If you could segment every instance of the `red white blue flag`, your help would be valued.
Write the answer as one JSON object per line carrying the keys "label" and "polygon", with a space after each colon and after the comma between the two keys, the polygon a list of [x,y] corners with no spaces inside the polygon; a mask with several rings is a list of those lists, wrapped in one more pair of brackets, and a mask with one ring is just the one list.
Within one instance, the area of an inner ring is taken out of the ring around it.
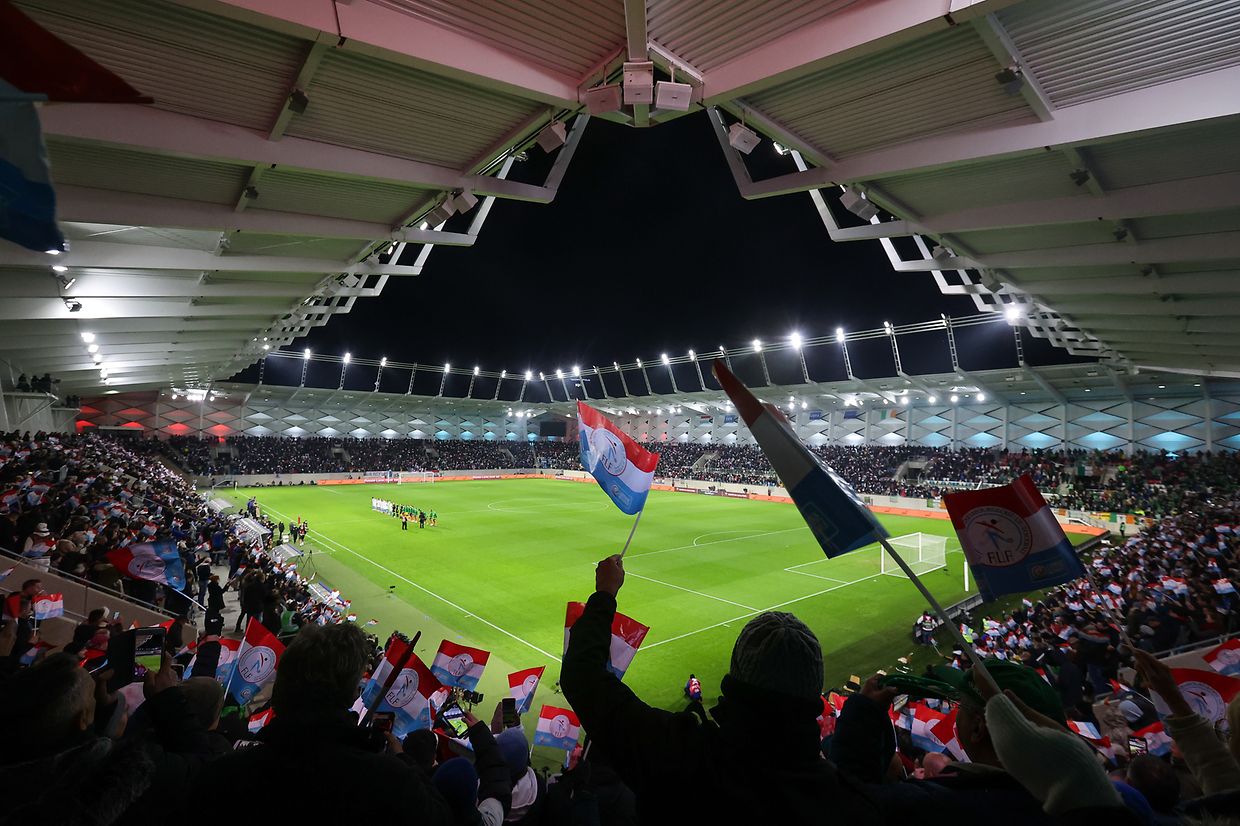
{"label": "red white blue flag", "polygon": [[108,551],[106,555],[109,562],[121,572],[132,578],[150,580],[168,585],[177,590],[183,590],[186,584],[184,565],[174,541],[159,541],[157,542],[133,544]]}
{"label": "red white blue flag", "polygon": [[250,734],[257,734],[273,720],[275,716],[274,709],[270,709],[251,715],[247,724],[247,728]]}
{"label": "red white blue flag", "polygon": [[237,653],[228,685],[229,691],[241,706],[247,703],[267,684],[274,681],[280,656],[285,648],[274,635],[256,619],[250,618],[245,634]]}
{"label": "red white blue flag", "polygon": [[430,670],[443,686],[460,688],[471,691],[476,689],[490,655],[487,651],[456,644],[448,640],[443,640],[434,659]]}
{"label": "red white blue flag", "polygon": [[581,464],[594,478],[621,511],[631,515],[642,511],[653,480],[659,456],[644,449],[598,411],[582,402],[578,402],[579,443]]}
{"label": "red white blue flag", "polygon": [[[1212,723],[1216,723],[1225,717],[1228,704],[1240,691],[1240,679],[1211,671],[1182,668],[1172,668],[1171,673],[1180,690],[1182,696],[1194,712]],[[1159,714],[1165,717],[1171,712],[1161,696],[1153,692],[1151,697]]]}
{"label": "red white blue flag", "polygon": [[773,405],[761,403],[721,360],[715,360],[713,373],[732,401],[827,556],[834,557],[862,548],[888,536],[885,529],[865,506],[850,485],[798,439],[786,417]]}
{"label": "red white blue flag", "polygon": [[34,620],[44,620],[64,616],[64,602],[62,593],[48,594],[36,595],[32,601]]}
{"label": "red white blue flag", "polygon": [[542,676],[545,670],[545,666],[527,669],[509,674],[508,679],[510,687],[510,692],[515,701],[517,713],[522,714],[527,713],[532,706],[532,701]]}
{"label": "red white blue flag", "polygon": [[1232,676],[1240,675],[1240,639],[1232,638],[1203,655],[1203,659],[1208,663],[1213,670],[1225,675]]}
{"label": "red white blue flag", "polygon": [[[648,627],[618,612],[614,616],[611,632],[611,640],[607,668],[621,680],[650,629]],[[585,610],[585,604],[580,602],[567,603],[564,643],[564,651],[567,652],[572,627]]]}
{"label": "red white blue flag", "polygon": [[1067,582],[1085,575],[1084,568],[1062,528],[1030,477],[1025,475],[1009,485],[982,490],[946,494],[944,501],[983,599],[989,601],[1003,595],[1028,592]]}
{"label": "red white blue flag", "polygon": [[570,752],[577,746],[580,732],[580,723],[573,710],[544,705],[541,709],[535,732],[534,745],[546,746]]}
{"label": "red white blue flag", "polygon": [[[362,700],[366,708],[379,712],[394,712],[393,733],[398,739],[415,730],[432,727],[432,712],[430,698],[441,689],[441,685],[428,667],[409,648],[408,644],[398,638],[392,638],[382,659],[362,692]],[[390,676],[397,667],[401,669],[390,685],[386,685]]]}

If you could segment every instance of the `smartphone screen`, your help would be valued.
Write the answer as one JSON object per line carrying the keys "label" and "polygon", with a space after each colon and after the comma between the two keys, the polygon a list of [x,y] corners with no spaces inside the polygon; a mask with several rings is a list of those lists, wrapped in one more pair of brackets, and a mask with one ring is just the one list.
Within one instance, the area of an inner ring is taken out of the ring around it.
{"label": "smartphone screen", "polygon": [[516,703],[515,698],[509,697],[502,699],[502,707],[503,725],[507,728],[515,727],[520,725],[520,719],[516,709]]}
{"label": "smartphone screen", "polygon": [[382,732],[393,731],[395,712],[377,712],[372,716],[371,723],[371,729]]}
{"label": "smartphone screen", "polygon": [[465,713],[458,705],[450,702],[444,706],[440,713],[440,726],[457,737],[464,737],[468,730],[468,725],[463,718]]}
{"label": "smartphone screen", "polygon": [[159,627],[134,629],[134,663],[143,667],[148,671],[158,671],[161,666],[165,643],[166,629]]}

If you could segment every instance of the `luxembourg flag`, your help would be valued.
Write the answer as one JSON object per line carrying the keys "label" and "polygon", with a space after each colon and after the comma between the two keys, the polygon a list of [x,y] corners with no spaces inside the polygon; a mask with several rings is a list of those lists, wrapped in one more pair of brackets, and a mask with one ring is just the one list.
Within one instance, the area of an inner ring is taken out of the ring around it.
{"label": "luxembourg flag", "polygon": [[1155,756],[1165,756],[1171,754],[1173,739],[1165,733],[1164,727],[1161,722],[1156,722],[1148,726],[1134,732],[1134,736],[1145,740],[1148,753]]}
{"label": "luxembourg flag", "polygon": [[[408,643],[398,638],[392,638],[384,656],[361,693],[364,706],[375,711],[394,712],[393,734],[400,738],[415,730],[431,727],[432,718],[430,697],[442,688],[430,669],[409,649]],[[384,693],[384,687],[394,670],[400,666],[401,670]]]}
{"label": "luxembourg flag", "polygon": [[721,360],[716,359],[713,368],[714,375],[733,402],[827,557],[834,557],[866,546],[888,536],[887,532],[862,502],[850,485],[814,454],[797,438],[785,416],[774,405],[761,403]]}
{"label": "luxembourg flag", "polygon": [[956,726],[958,710],[958,706],[953,706],[944,718],[931,726],[931,734],[943,744],[949,754],[958,762],[970,762],[966,753],[959,742],[956,732]]}
{"label": "luxembourg flag", "polygon": [[579,720],[572,710],[545,705],[541,709],[535,732],[534,745],[546,746],[570,752],[577,746],[580,730]]}
{"label": "luxembourg flag", "polygon": [[1072,720],[1068,719],[1067,722],[1069,728],[1080,737],[1085,740],[1098,749],[1108,749],[1111,743],[1108,737],[1104,737],[1093,723]]}
{"label": "luxembourg flag", "polygon": [[380,699],[383,686],[394,668],[399,665],[405,657],[408,649],[408,644],[397,637],[392,637],[389,642],[382,658],[361,692],[361,698],[364,705],[368,708],[375,708],[376,704]]}
{"label": "luxembourg flag", "polygon": [[[649,627],[617,612],[613,620],[609,656],[607,668],[621,680],[649,631]],[[564,651],[567,652],[572,627],[585,610],[585,604],[580,602],[569,602],[567,606],[565,628]]]}
{"label": "luxembourg flag", "polygon": [[545,665],[512,673],[508,675],[511,696],[515,699],[517,714],[528,713],[532,705],[533,698],[545,669]]}
{"label": "luxembourg flag", "polygon": [[228,685],[229,691],[240,705],[246,704],[268,683],[274,681],[278,663],[285,647],[275,636],[256,619],[250,618],[233,666]]}
{"label": "luxembourg flag", "polygon": [[432,663],[431,672],[439,681],[442,686],[457,687],[471,691],[476,689],[490,655],[488,651],[459,645],[447,640],[443,640]]}
{"label": "luxembourg flag", "polygon": [[275,716],[274,709],[268,709],[250,716],[247,724],[247,728],[250,734],[257,734],[273,720]]}
{"label": "luxembourg flag", "polygon": [[59,593],[43,594],[34,597],[32,604],[35,620],[45,620],[63,616],[64,612],[63,594]]}
{"label": "luxembourg flag", "polygon": [[[1172,668],[1171,673],[1183,697],[1195,713],[1215,724],[1225,717],[1228,703],[1240,692],[1240,679],[1215,672],[1196,669]],[[1170,712],[1169,708],[1157,692],[1152,692],[1151,697],[1160,716],[1167,716]]]}
{"label": "luxembourg flag", "polygon": [[1204,659],[1214,671],[1230,676],[1240,675],[1240,639],[1233,638],[1225,642],[1203,655]]}
{"label": "luxembourg flag", "polygon": [[[227,638],[219,638],[219,655],[214,676],[217,681],[223,685],[227,684],[231,676],[233,664],[236,660],[241,641]],[[195,645],[195,654],[191,659],[185,671],[187,679],[193,676],[210,676],[208,675],[195,675],[197,656]]]}
{"label": "luxembourg flag", "polygon": [[1029,476],[1025,475],[1008,485],[989,489],[948,494],[944,496],[944,501],[984,601],[989,601],[1007,594],[1022,593],[1063,583],[1085,575],[1084,568],[1059,523]]}
{"label": "luxembourg flag", "polygon": [[631,515],[642,511],[653,480],[659,456],[644,449],[606,418],[603,414],[582,402],[578,402],[580,460],[584,469],[589,472],[621,511]]}
{"label": "luxembourg flag", "polygon": [[175,543],[170,541],[160,541],[151,543],[132,544],[122,548],[113,549],[106,554],[108,561],[119,570],[132,578],[150,580],[168,585],[177,590],[185,589],[186,581],[184,566]]}

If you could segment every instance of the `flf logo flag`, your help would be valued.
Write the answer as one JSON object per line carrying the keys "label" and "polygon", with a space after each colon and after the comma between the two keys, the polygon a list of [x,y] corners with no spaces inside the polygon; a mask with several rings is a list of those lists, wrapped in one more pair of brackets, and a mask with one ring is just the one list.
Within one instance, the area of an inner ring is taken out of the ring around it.
{"label": "flf logo flag", "polygon": [[508,675],[511,696],[515,699],[516,709],[518,714],[528,713],[532,706],[532,701],[542,676],[545,670],[545,665],[512,673]]}
{"label": "flf logo flag", "polygon": [[248,703],[264,686],[274,680],[279,659],[284,650],[283,644],[265,627],[252,617],[248,623],[245,634],[237,653],[228,686],[231,694],[241,706]]}
{"label": "flf logo flag", "polygon": [[1063,583],[1085,575],[1084,569],[1065,533],[1030,477],[1025,475],[1008,485],[984,490],[970,491],[944,495],[944,502],[982,596],[987,601],[1009,594],[1026,592]]}
{"label": "flf logo flag", "polygon": [[1203,655],[1204,659],[1214,671],[1230,676],[1240,675],[1240,639],[1233,638],[1225,642]]}
{"label": "flf logo flag", "polygon": [[603,414],[582,402],[578,402],[580,460],[584,469],[589,472],[621,511],[632,516],[642,510],[653,481],[658,455],[644,449],[606,418]]}
{"label": "flf logo flag", "polygon": [[[1212,723],[1216,723],[1225,717],[1228,703],[1240,692],[1240,679],[1209,671],[1196,669],[1172,668],[1171,673],[1183,697],[1195,713]],[[1159,714],[1165,717],[1171,712],[1163,699],[1155,691],[1151,697]]]}
{"label": "flf logo flag", "polygon": [[[400,739],[413,730],[431,727],[431,708],[429,698],[442,688],[440,683],[423,662],[410,650],[407,642],[393,636],[382,658],[362,692],[362,700],[366,708],[379,712],[394,712],[393,734]],[[393,671],[398,667],[402,668],[385,692],[384,687]]]}
{"label": "flf logo flag", "polygon": [[384,654],[362,691],[361,698],[366,708],[375,708],[380,699],[382,689],[393,669],[400,664],[408,648],[408,643],[397,637],[391,637],[389,641]]}
{"label": "flf logo flag", "polygon": [[476,689],[490,655],[488,651],[459,645],[445,639],[441,644],[431,666],[431,671],[443,687],[459,687],[472,692]]}
{"label": "flf logo flag", "polygon": [[827,557],[834,557],[866,546],[888,536],[887,532],[862,502],[850,485],[817,456],[809,451],[795,435],[786,417],[774,405],[761,403],[721,360],[715,360],[713,368],[714,375],[733,402]]}
{"label": "flf logo flag", "polygon": [[566,751],[571,751],[577,746],[580,730],[580,722],[572,710],[545,705],[541,709],[535,732],[534,745],[546,746]]}
{"label": "flf logo flag", "polygon": [[[621,680],[648,632],[650,628],[618,612],[614,616],[611,631],[611,640],[607,668]],[[571,602],[567,605],[565,629],[564,651],[567,651],[572,627],[584,612],[585,604],[580,602]]]}
{"label": "flf logo flag", "polygon": [[132,578],[150,580],[168,585],[177,590],[184,589],[186,582],[184,567],[175,542],[170,541],[134,544],[108,551],[106,555],[109,562],[120,571]]}
{"label": "flf logo flag", "polygon": [[32,605],[35,620],[45,620],[63,616],[64,612],[63,594],[59,593],[53,594],[41,594],[33,598]]}

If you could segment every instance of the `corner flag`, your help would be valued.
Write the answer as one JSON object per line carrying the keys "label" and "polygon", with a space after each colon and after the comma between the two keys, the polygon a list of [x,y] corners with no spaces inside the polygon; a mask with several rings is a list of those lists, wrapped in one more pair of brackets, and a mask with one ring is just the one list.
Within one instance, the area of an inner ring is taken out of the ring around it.
{"label": "corner flag", "polygon": [[850,485],[814,454],[797,438],[785,416],[774,405],[761,403],[721,360],[715,360],[713,368],[714,375],[733,402],[828,558],[859,549],[888,536],[887,531],[861,501]]}
{"label": "corner flag", "polygon": [[658,455],[644,449],[606,418],[603,414],[582,402],[578,402],[580,460],[584,469],[589,472],[621,511],[630,515],[639,513],[644,506],[658,461]]}

